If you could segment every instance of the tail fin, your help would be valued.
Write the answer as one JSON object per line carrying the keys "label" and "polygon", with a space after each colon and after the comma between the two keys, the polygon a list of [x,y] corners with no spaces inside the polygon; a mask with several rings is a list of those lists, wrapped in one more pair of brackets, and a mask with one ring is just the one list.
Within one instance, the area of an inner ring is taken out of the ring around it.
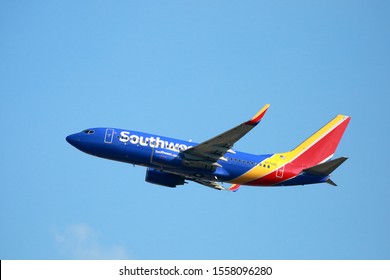
{"label": "tail fin", "polygon": [[335,152],[338,145],[350,121],[350,116],[338,115],[336,117],[293,150],[290,152],[295,159],[294,163],[299,165],[303,168],[309,168],[322,163],[328,160],[332,157]]}

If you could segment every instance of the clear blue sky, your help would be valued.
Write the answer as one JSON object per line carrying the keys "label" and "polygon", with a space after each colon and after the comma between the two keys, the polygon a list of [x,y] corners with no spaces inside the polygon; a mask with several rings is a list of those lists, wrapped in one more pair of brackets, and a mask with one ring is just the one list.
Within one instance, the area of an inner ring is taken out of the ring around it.
{"label": "clear blue sky", "polygon": [[[0,259],[100,259],[390,259],[390,195],[388,166],[390,73],[390,3],[386,1],[181,1],[0,1],[0,113],[2,132],[1,142],[0,226]],[[350,157],[334,174],[333,179],[340,187],[334,188],[326,184],[291,188],[243,188],[236,193],[220,192],[191,183],[175,190],[144,183],[145,169],[92,157],[78,151],[65,141],[66,136],[90,127],[111,126],[143,131],[201,142],[248,119],[267,102],[272,105],[261,124],[235,145],[236,149],[258,154],[288,151],[339,113],[351,115],[352,119],[336,155]]]}

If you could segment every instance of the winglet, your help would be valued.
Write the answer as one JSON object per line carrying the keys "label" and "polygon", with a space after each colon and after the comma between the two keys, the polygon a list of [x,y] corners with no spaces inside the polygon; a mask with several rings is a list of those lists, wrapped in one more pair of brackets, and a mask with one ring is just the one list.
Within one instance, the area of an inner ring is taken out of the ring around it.
{"label": "winglet", "polygon": [[257,125],[261,120],[265,114],[268,109],[269,108],[270,104],[266,104],[253,118],[245,123],[245,124],[252,125]]}
{"label": "winglet", "polygon": [[235,192],[239,189],[241,185],[238,184],[234,184],[227,189],[227,190]]}

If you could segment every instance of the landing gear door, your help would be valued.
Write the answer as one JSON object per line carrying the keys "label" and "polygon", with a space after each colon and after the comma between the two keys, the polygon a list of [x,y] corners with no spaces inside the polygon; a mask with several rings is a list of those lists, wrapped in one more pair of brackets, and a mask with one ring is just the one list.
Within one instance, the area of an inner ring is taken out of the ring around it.
{"label": "landing gear door", "polygon": [[106,143],[111,144],[113,140],[114,133],[114,129],[111,129],[107,128],[106,131],[104,141]]}

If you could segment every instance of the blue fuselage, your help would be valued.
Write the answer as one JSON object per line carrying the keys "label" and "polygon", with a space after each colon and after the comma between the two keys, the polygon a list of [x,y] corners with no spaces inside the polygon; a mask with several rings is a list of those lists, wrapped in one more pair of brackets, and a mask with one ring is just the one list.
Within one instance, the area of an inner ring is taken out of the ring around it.
{"label": "blue fuselage", "polygon": [[271,155],[255,155],[236,151],[235,154],[231,154],[227,155],[226,160],[221,160],[217,162],[222,166],[212,170],[190,168],[183,166],[180,152],[197,145],[197,143],[166,137],[135,131],[113,128],[92,128],[79,133],[73,134],[65,138],[68,142],[80,150],[88,154],[107,159],[164,170],[194,178],[200,178],[215,181],[230,181],[240,176]]}

